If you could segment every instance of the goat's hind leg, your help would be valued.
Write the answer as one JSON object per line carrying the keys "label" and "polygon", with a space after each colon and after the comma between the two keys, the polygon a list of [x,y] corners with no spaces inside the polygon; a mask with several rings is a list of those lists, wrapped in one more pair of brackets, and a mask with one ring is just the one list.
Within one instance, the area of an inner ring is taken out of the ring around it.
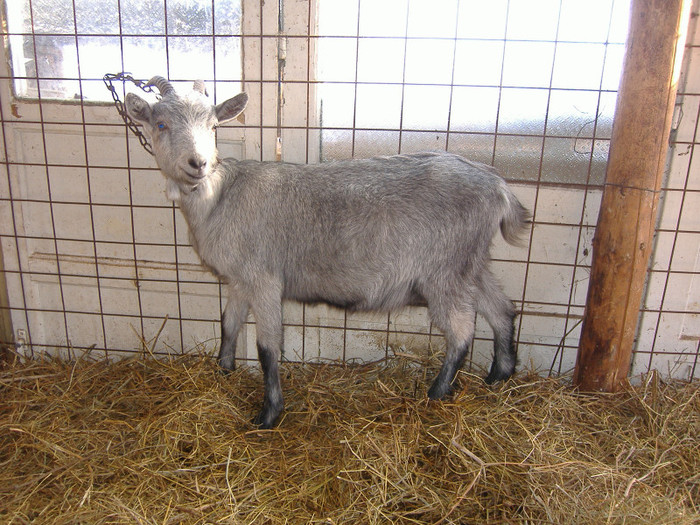
{"label": "goat's hind leg", "polygon": [[514,344],[514,328],[513,319],[515,314],[509,317],[510,321],[509,326],[500,332],[494,330],[494,356],[489,373],[484,380],[487,384],[492,384],[498,381],[506,380],[514,374],[516,363],[516,352]]}
{"label": "goat's hind leg", "polygon": [[491,384],[501,380],[505,380],[512,376],[515,370],[517,357],[514,342],[514,326],[515,310],[512,302],[504,293],[492,274],[487,269],[480,277],[478,284],[478,294],[477,298],[478,310],[484,317],[492,328],[494,335],[494,353],[490,371],[485,379],[486,383]]}
{"label": "goat's hind leg", "polygon": [[461,367],[468,352],[469,346],[472,342],[474,333],[475,317],[473,307],[463,305],[459,307],[453,307],[444,319],[433,313],[433,320],[444,332],[447,342],[446,354],[442,365],[428,392],[429,398],[433,400],[442,399],[452,391],[452,384],[458,371]]}

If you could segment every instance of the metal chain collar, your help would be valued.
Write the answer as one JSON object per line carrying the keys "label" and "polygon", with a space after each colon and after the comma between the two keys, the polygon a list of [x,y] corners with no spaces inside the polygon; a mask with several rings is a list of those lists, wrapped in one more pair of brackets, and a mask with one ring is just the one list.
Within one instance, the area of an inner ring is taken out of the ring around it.
{"label": "metal chain collar", "polygon": [[153,87],[148,85],[146,81],[133,78],[130,73],[123,72],[115,74],[105,74],[103,80],[108,90],[111,92],[114,103],[118,112],[129,129],[136,135],[144,149],[153,156],[152,146],[133,120],[129,116],[125,108],[124,103],[120,100],[116,89],[113,85],[113,81],[118,81],[120,82],[129,81],[138,87],[143,91],[149,93],[154,93]]}

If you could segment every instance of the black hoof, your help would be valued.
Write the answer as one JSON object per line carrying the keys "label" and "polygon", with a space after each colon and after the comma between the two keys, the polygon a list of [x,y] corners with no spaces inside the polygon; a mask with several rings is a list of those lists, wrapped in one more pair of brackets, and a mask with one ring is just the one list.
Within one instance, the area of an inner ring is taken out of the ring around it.
{"label": "black hoof", "polygon": [[235,370],[236,366],[235,367],[235,362],[232,362],[228,360],[225,360],[228,362],[224,362],[221,358],[217,359],[217,364],[219,369],[223,374],[227,374]]}
{"label": "black hoof", "polygon": [[252,421],[254,425],[261,429],[270,429],[274,428],[276,424],[280,414],[282,410],[274,410],[263,408],[260,412]]}
{"label": "black hoof", "polygon": [[512,372],[510,373],[505,373],[499,370],[492,369],[485,379],[484,378],[485,383],[490,385],[495,383],[499,381],[506,381],[512,376]]}
{"label": "black hoof", "polygon": [[262,430],[270,429],[274,428],[276,421],[276,417],[274,420],[270,421],[264,414],[260,413],[252,420],[253,425]]}
{"label": "black hoof", "polygon": [[435,381],[429,389],[428,394],[429,399],[436,401],[441,400],[448,396],[452,391],[451,385],[441,382]]}

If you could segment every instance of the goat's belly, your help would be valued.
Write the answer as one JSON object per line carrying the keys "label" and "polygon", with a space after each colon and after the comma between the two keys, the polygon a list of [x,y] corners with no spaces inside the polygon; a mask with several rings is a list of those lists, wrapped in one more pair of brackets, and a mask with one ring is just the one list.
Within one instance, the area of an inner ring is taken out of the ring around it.
{"label": "goat's belly", "polygon": [[395,283],[391,285],[384,283],[355,283],[351,286],[333,286],[334,282],[328,281],[309,286],[310,282],[304,283],[308,286],[290,286],[285,287],[285,298],[307,303],[322,303],[355,311],[386,311],[409,305],[418,306],[426,305],[426,301],[418,291],[412,282]]}

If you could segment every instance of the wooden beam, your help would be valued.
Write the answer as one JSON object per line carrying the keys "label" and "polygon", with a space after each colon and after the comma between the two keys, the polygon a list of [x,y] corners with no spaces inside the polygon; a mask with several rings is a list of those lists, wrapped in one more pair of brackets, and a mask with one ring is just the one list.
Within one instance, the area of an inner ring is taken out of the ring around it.
{"label": "wooden beam", "polygon": [[690,7],[690,0],[633,0],[624,68],[617,100],[606,178],[597,227],[593,242],[593,259],[587,301],[573,382],[582,390],[611,392],[618,389],[628,376],[656,223],[660,189],[665,165],[679,69]]}

